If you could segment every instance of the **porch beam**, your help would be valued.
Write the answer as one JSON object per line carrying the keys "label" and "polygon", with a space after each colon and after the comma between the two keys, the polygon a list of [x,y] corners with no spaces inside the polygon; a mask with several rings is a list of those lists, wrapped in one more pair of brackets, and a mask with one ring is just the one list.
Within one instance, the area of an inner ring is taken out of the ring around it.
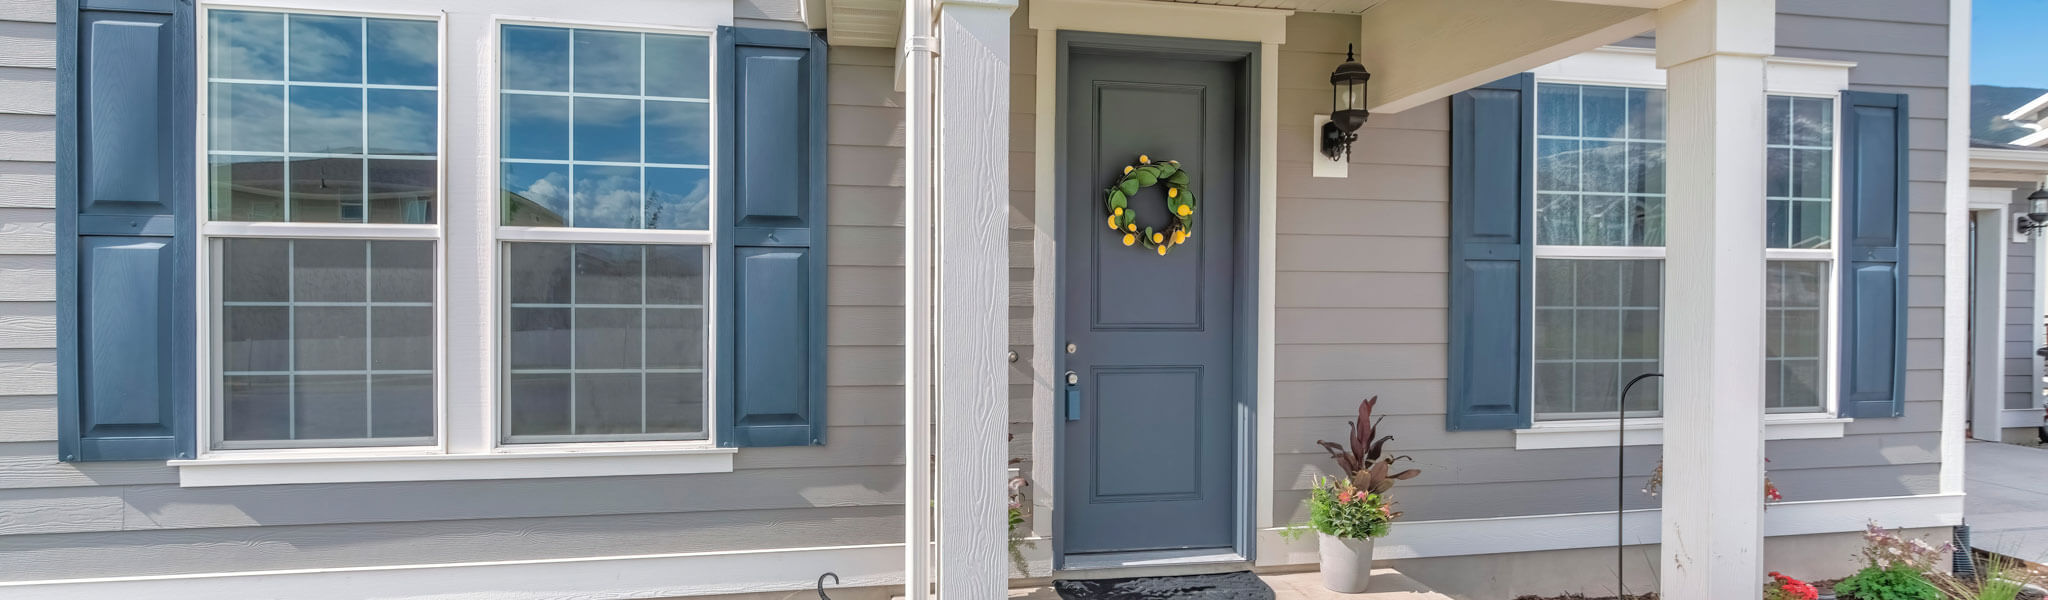
{"label": "porch beam", "polygon": [[1007,246],[1008,190],[998,182],[1009,181],[1010,18],[1017,0],[941,0],[937,15],[936,150],[934,225],[936,334],[934,387],[937,418],[937,580],[941,598],[1001,598],[1008,586],[1005,553],[1007,376],[1004,359],[1007,343]]}
{"label": "porch beam", "polygon": [[1670,600],[1729,600],[1760,597],[1762,575],[1764,432],[1764,273],[1766,164],[1758,159],[1765,144],[1766,115],[1765,90],[1766,59],[1775,49],[1775,0],[1689,0],[1657,12],[1658,66],[1667,70],[1667,231],[1664,410],[1665,428],[1660,597]]}
{"label": "porch beam", "polygon": [[1651,30],[1655,11],[1647,8],[1546,0],[1388,0],[1361,15],[1360,60],[1373,75],[1368,92],[1368,107],[1375,112],[1397,112],[1433,101],[1472,87],[1525,71]]}

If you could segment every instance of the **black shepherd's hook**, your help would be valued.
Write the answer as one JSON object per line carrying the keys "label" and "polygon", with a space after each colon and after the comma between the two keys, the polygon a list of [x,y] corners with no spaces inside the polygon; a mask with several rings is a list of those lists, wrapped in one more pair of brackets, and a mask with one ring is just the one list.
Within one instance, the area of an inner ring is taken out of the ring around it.
{"label": "black shepherd's hook", "polygon": [[825,593],[825,585],[824,581],[829,576],[832,580],[834,585],[840,585],[840,578],[834,572],[827,572],[819,576],[817,583],[817,589],[818,595],[821,600],[831,600]]}
{"label": "black shepherd's hook", "polygon": [[1617,458],[1617,588],[1620,599],[1628,599],[1624,574],[1625,550],[1625,509],[1626,489],[1625,468],[1626,400],[1629,393],[1636,384],[1646,379],[1663,377],[1662,373],[1645,373],[1630,380],[1624,387],[1618,401]]}

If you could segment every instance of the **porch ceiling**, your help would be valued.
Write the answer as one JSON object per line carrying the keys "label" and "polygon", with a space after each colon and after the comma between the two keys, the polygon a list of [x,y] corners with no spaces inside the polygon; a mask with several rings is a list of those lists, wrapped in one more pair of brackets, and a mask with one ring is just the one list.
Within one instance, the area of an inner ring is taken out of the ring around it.
{"label": "porch ceiling", "polygon": [[[1134,3],[1180,3],[1288,11],[1359,15],[1361,60],[1374,75],[1368,105],[1377,112],[1396,112],[1424,104],[1480,84],[1650,31],[1656,11],[1681,0],[1127,0]],[[825,0],[828,38],[833,45],[895,47],[899,42],[905,0]]]}

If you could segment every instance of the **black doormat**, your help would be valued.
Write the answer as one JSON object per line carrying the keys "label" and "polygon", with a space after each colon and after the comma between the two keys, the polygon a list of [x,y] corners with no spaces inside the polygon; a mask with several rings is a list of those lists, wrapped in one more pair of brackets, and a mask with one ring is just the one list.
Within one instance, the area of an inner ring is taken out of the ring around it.
{"label": "black doormat", "polygon": [[1169,577],[1147,577],[1082,580],[1057,580],[1053,582],[1054,590],[1064,600],[1274,600],[1275,592],[1249,570],[1225,573]]}

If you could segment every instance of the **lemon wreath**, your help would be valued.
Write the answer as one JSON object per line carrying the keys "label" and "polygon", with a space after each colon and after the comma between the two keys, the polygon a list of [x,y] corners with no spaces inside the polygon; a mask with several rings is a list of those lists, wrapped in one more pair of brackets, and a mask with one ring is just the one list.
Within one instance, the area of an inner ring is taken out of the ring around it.
{"label": "lemon wreath", "polygon": [[[1193,235],[1194,215],[1197,199],[1189,188],[1190,176],[1176,161],[1151,162],[1148,156],[1140,155],[1137,165],[1126,166],[1117,182],[1105,190],[1105,206],[1108,213],[1107,224],[1110,228],[1123,234],[1122,244],[1129,246],[1142,242],[1146,248],[1154,250],[1163,257],[1172,246],[1183,244]],[[1166,187],[1166,206],[1174,217],[1163,230],[1156,231],[1150,226],[1140,231],[1136,223],[1136,212],[1129,202],[1141,189],[1163,183]]]}

